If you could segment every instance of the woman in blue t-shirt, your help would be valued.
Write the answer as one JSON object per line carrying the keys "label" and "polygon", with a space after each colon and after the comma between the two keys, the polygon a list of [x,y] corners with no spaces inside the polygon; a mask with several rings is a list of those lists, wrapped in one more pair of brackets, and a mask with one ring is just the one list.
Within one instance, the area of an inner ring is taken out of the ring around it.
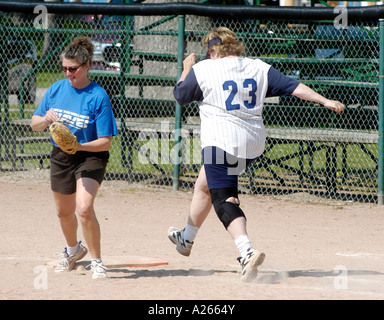
{"label": "woman in blue t-shirt", "polygon": [[76,262],[84,257],[88,251],[77,238],[78,221],[75,214],[76,210],[81,224],[85,240],[89,248],[92,260],[91,267],[93,274],[93,278],[102,278],[106,277],[105,267],[101,260],[100,237],[100,227],[94,211],[94,201],[101,183],[102,183],[109,157],[109,150],[113,136],[119,134],[108,95],[102,87],[88,78],[88,70],[91,66],[93,53],[93,46],[90,39],[81,36],[73,39],[69,46],[63,53],[61,70],[65,73],[67,78],[56,82],[49,88],[42,101],[33,115],[31,125],[33,131],[43,131],[54,121],[60,121],[65,123],[78,140],[79,144],[77,153],[71,155],[64,152],[51,140],[53,146],[50,169],[51,187],[54,197],[57,213],[63,233],[67,243],[61,259],[54,270],[58,272],[72,270]]}

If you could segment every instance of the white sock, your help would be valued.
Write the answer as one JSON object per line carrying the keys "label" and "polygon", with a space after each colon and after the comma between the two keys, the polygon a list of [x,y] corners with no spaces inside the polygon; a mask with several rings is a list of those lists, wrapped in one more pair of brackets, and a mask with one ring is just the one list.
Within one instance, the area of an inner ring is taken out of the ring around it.
{"label": "white sock", "polygon": [[69,256],[76,254],[79,248],[79,244],[77,243],[76,245],[72,247],[68,246],[67,247],[67,252]]}
{"label": "white sock", "polygon": [[234,239],[235,244],[242,258],[243,257],[247,254],[248,249],[252,247],[248,236],[247,234],[243,234]]}
{"label": "white sock", "polygon": [[187,224],[183,232],[184,239],[187,240],[192,243],[194,240],[200,228],[192,226],[188,224]]}

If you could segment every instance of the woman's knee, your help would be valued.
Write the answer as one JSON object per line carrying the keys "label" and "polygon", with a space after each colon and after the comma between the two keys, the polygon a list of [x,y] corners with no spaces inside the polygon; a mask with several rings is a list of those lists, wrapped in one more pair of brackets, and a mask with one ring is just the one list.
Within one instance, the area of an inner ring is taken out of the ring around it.
{"label": "woman's knee", "polygon": [[80,219],[89,220],[89,219],[93,219],[94,215],[94,210],[93,203],[88,201],[78,201],[76,208],[77,213]]}

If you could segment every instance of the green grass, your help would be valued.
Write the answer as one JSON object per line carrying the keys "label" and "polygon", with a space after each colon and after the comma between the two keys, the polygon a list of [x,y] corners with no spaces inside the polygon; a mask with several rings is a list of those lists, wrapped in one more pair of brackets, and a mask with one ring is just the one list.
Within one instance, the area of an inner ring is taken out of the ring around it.
{"label": "green grass", "polygon": [[[347,160],[348,168],[355,170],[362,170],[373,169],[376,167],[376,163],[357,145],[347,145]],[[266,154],[269,158],[276,159],[299,151],[299,144],[280,144],[275,146]],[[329,166],[326,162],[326,149],[322,149],[313,154],[312,171],[325,169]],[[343,154],[342,146],[337,146],[337,169],[339,170],[343,167],[342,158],[342,152]],[[285,161],[285,163],[297,169],[300,167],[299,162],[299,157],[295,157],[295,158]],[[378,145],[366,144],[364,146],[374,154],[377,159],[378,156]],[[310,160],[308,155],[305,155],[303,163],[304,165],[304,170],[310,170],[309,166]]]}
{"label": "green grass", "polygon": [[[361,188],[365,189],[371,187],[376,187],[377,183],[377,166],[376,161],[372,160],[370,156],[357,145],[347,145],[346,148],[347,153],[346,164],[343,164],[343,146],[336,146],[337,158],[337,165],[336,172],[338,183],[344,183],[354,187],[352,189]],[[326,150],[322,149],[313,153],[311,162],[308,154],[303,157],[302,168],[305,173],[309,173],[315,175],[325,176],[331,165],[327,161]],[[280,144],[273,147],[270,151],[266,153],[266,156],[272,159],[277,159],[299,151],[299,144]],[[300,171],[300,161],[299,157],[295,157],[282,163]],[[290,171],[273,164],[271,167],[279,176],[291,176]],[[378,145],[366,144],[365,146],[377,159],[378,155]],[[263,173],[268,175],[264,169]]]}
{"label": "green grass", "polygon": [[57,81],[65,78],[65,77],[64,73],[60,72],[61,73],[40,72],[36,74],[36,84],[38,88],[49,88],[53,83]]}
{"label": "green grass", "polygon": [[[377,165],[375,161],[357,145],[346,145],[347,155],[347,166],[343,168],[343,146],[340,145],[336,147],[337,157],[337,175],[339,179],[346,171],[352,185],[357,187],[362,186],[376,185],[377,181]],[[150,157],[168,176],[172,176],[174,166],[171,160],[175,153],[174,146],[174,141],[171,139],[164,139],[160,142],[157,138],[148,140],[136,140],[135,143],[144,151],[150,149],[152,150]],[[317,174],[324,176],[329,167],[326,161],[326,150],[322,149],[313,153],[311,160],[307,154],[303,158],[303,170],[308,173]],[[122,149],[121,142],[122,136],[119,135],[113,138],[112,144],[110,150],[110,160],[107,169],[108,172],[126,174],[131,173],[127,167],[122,163]],[[160,171],[150,163],[133,147],[132,158],[132,172],[147,175],[161,175]],[[201,161],[200,140],[196,138],[184,140],[186,149],[184,149],[187,165],[191,164],[200,165]],[[280,144],[276,145],[265,154],[269,159],[277,159],[294,153],[299,151],[299,143],[292,143],[290,144]],[[23,148],[25,153],[50,153],[52,147],[50,143],[41,143],[39,144],[26,144]],[[300,160],[297,156],[284,162],[284,164],[296,169],[300,169]],[[12,106],[9,111],[9,115],[11,119],[17,119],[21,116],[18,106]],[[378,156],[378,144],[364,144],[365,148],[369,150],[377,159]],[[39,160],[26,160],[23,165],[27,168],[39,168]],[[29,118],[37,106],[34,105],[26,105],[25,112],[25,117]],[[272,168],[280,175],[290,175],[291,173],[284,168],[280,168],[275,165]],[[269,174],[265,169],[261,169],[255,174],[264,176]],[[2,163],[3,168],[10,167],[9,160]],[[44,167],[49,167],[49,160],[44,160]],[[5,146],[1,145],[1,152],[4,156]],[[160,158],[158,154],[159,152],[167,157]],[[321,144],[316,142],[315,147]],[[32,133],[38,135],[43,133]],[[4,110],[1,115],[4,117]],[[305,145],[304,150],[308,147]],[[127,149],[125,153],[127,156]]]}
{"label": "green grass", "polygon": [[[163,146],[155,138],[147,141],[135,141],[142,151],[146,151],[151,148],[150,159],[161,167],[165,172],[173,172],[173,163],[172,159],[175,153],[173,140],[169,139],[165,140],[166,145],[162,140]],[[358,145],[347,145],[347,167],[350,172],[366,172],[376,169],[376,164]],[[110,161],[108,167],[111,171],[124,173],[129,172],[127,168],[123,166],[121,154],[121,134],[113,138],[110,150]],[[303,158],[303,165],[304,171],[320,172],[327,170],[329,166],[326,162],[326,150],[324,149],[313,153],[312,164],[310,168],[310,158],[307,154]],[[299,151],[299,144],[280,144],[275,146],[265,154],[268,158],[276,159]],[[189,152],[185,155],[187,164],[197,164],[201,162],[200,145],[199,139],[196,138],[185,141]],[[147,159],[133,147],[133,170],[137,172],[150,173],[157,170],[149,163]],[[51,143],[41,143],[39,144],[25,144],[23,148],[25,153],[49,153],[51,149]],[[342,146],[337,146],[337,171],[341,171],[343,167],[342,156]],[[285,161],[283,162],[293,168],[300,169],[299,156]],[[369,144],[364,146],[377,157],[378,155],[378,146]],[[35,160],[30,160],[32,166],[39,163]],[[158,153],[165,154],[165,157],[161,158]],[[4,153],[6,147],[2,146],[2,153]],[[36,135],[43,133],[33,133]]]}

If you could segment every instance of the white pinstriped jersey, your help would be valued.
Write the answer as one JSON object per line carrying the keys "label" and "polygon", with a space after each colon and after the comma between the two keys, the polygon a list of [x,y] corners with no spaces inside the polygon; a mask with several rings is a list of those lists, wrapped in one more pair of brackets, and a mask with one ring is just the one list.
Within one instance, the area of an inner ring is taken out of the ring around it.
{"label": "white pinstriped jersey", "polygon": [[258,59],[253,59],[237,57],[227,57],[213,60],[204,60],[194,65],[192,70],[183,82],[178,84],[174,90],[175,99],[182,105],[193,101],[198,101],[201,121],[201,142],[202,148],[209,146],[216,146],[237,157],[252,159],[261,155],[264,152],[266,133],[262,118],[262,110],[265,97],[275,95],[290,95],[299,83],[297,81],[283,75],[269,65]]}

